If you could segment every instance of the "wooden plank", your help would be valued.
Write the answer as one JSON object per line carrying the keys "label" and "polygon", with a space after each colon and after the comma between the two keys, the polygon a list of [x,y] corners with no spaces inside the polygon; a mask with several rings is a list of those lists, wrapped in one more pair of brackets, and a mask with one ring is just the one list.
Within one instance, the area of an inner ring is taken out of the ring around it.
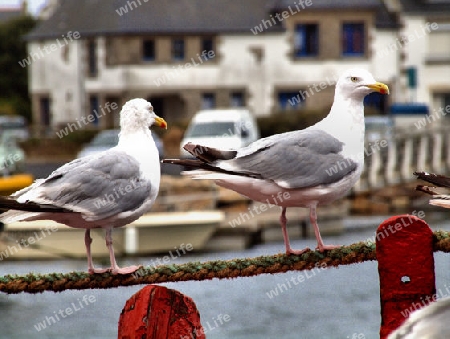
{"label": "wooden plank", "polygon": [[141,338],[152,339],[205,339],[204,330],[200,322],[200,316],[195,304],[191,298],[175,290],[161,286],[153,285],[148,285],[128,299],[120,315],[118,326],[118,339],[125,339]]}

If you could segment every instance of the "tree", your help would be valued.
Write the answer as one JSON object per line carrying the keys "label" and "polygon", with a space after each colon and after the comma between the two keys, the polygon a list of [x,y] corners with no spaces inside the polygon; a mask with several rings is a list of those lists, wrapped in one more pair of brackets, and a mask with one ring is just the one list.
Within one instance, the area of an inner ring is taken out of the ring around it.
{"label": "tree", "polygon": [[26,42],[23,37],[35,27],[37,20],[28,15],[23,15],[0,24],[0,111],[24,116],[29,121],[31,121],[31,103],[28,90],[28,71],[26,67],[21,67],[18,61],[25,59],[27,56]]}

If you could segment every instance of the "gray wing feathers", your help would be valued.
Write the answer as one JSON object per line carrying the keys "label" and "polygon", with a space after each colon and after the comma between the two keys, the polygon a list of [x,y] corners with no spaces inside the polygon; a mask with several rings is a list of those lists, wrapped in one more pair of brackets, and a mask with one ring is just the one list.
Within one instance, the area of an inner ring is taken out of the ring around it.
{"label": "gray wing feathers", "polygon": [[264,179],[272,180],[284,188],[303,188],[332,183],[340,180],[347,174],[356,169],[357,164],[350,159],[346,159],[338,153],[342,151],[343,143],[322,130],[309,129],[276,135],[278,140],[270,139],[265,143],[259,142],[259,149],[249,154],[244,149],[243,156],[239,156],[232,160],[228,161],[232,168],[238,171],[250,172],[260,174]]}
{"label": "gray wing feathers", "polygon": [[147,199],[151,191],[151,186],[149,181],[140,178],[139,165],[137,161],[123,152],[111,150],[99,156],[77,159],[63,166],[55,171],[46,179],[31,190],[24,192],[21,198],[26,200],[28,195],[33,197],[32,201],[40,203],[46,203],[71,209],[83,213],[86,220],[99,220],[119,213],[136,209]]}

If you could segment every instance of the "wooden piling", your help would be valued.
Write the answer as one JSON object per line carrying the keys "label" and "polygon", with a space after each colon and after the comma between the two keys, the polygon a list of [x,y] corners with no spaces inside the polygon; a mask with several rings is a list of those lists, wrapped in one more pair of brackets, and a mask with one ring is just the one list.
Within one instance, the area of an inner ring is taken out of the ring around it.
{"label": "wooden piling", "polygon": [[126,303],[121,313],[118,328],[118,339],[125,339],[141,338],[152,339],[205,339],[205,334],[200,322],[200,316],[195,304],[192,299],[175,290],[161,286],[153,285],[148,285],[131,297]]}
{"label": "wooden piling", "polygon": [[433,233],[425,221],[412,215],[402,215],[392,217],[386,220],[378,227],[376,235],[376,251],[380,281],[381,323],[380,338],[384,339],[404,322],[408,311],[420,308],[428,304],[427,300],[432,300],[436,292],[433,250]]}

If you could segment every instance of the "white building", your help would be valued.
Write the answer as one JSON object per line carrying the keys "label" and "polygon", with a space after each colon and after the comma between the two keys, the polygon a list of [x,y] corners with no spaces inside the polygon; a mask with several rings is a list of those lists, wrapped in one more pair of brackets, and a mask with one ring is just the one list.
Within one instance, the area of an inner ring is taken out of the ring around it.
{"label": "white building", "polygon": [[[405,77],[404,85],[405,101],[414,101],[431,104],[431,112],[450,105],[450,1],[405,1],[401,1],[403,26],[399,34],[402,40],[403,49],[401,55],[402,59],[401,70]],[[407,73],[411,69],[415,70],[417,77],[417,88],[408,89]]]}
{"label": "white building", "polygon": [[[401,49],[388,48],[398,38],[400,30],[413,30],[414,19],[408,19],[404,28],[400,27],[399,13],[390,9],[380,0],[301,0],[295,1],[273,0],[225,0],[218,2],[203,0],[114,1],[65,0],[52,2],[54,7],[45,11],[52,14],[28,36],[29,58],[21,63],[29,69],[34,122],[43,126],[55,128],[69,122],[80,121],[95,110],[101,118],[92,122],[92,126],[107,127],[117,125],[117,112],[107,110],[107,103],[117,103],[119,109],[124,102],[133,97],[143,97],[151,101],[157,114],[169,121],[186,120],[200,108],[207,107],[248,106],[255,115],[266,115],[280,111],[301,114],[302,110],[310,108],[328,110],[333,99],[335,78],[345,69],[353,67],[365,68],[372,72],[377,80],[387,83],[394,89],[405,90],[400,72],[407,61],[401,59]],[[372,97],[367,102],[386,114],[389,101],[401,100],[406,96],[394,90],[391,96]],[[417,95],[425,100],[429,97],[420,90]],[[409,57],[413,64],[418,55],[414,54]]]}

